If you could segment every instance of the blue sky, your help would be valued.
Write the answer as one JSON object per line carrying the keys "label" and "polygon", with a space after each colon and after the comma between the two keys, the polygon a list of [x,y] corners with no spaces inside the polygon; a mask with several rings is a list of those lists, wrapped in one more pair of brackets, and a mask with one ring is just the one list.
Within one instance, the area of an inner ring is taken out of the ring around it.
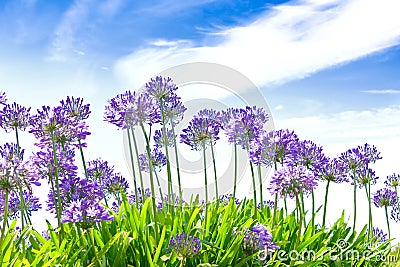
{"label": "blue sky", "polygon": [[[381,177],[400,171],[398,156],[400,145],[400,20],[398,14],[400,3],[396,0],[313,0],[293,1],[167,0],[161,1],[103,0],[46,1],[42,0],[0,0],[0,90],[6,91],[10,100],[37,108],[44,104],[53,105],[68,95],[84,97],[92,106],[91,128],[94,133],[89,140],[88,154],[92,156],[113,156],[116,164],[122,166],[121,143],[115,136],[115,129],[102,122],[102,112],[107,99],[127,89],[135,90],[150,78],[165,69],[183,63],[202,61],[223,64],[239,71],[250,78],[264,94],[272,110],[276,127],[294,129],[305,139],[311,139],[323,145],[332,156],[348,148],[367,142],[374,144],[383,152],[384,160],[376,166]],[[103,143],[113,137],[115,142]]]}

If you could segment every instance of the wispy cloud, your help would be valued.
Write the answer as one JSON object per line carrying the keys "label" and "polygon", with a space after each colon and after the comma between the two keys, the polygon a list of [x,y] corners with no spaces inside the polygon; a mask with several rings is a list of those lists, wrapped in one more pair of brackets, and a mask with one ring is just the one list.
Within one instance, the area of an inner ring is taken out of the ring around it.
{"label": "wispy cloud", "polygon": [[[80,26],[86,19],[89,13],[90,7],[92,0],[75,0],[71,6],[65,13],[61,21],[58,25],[54,34],[54,38],[51,44],[50,51],[50,55],[49,59],[56,61],[65,61],[71,56],[71,52],[76,55],[82,56],[83,51],[75,47],[77,45],[76,38],[76,33]],[[79,51],[80,53],[75,52]]]}
{"label": "wispy cloud", "polygon": [[365,90],[361,91],[362,93],[375,94],[400,94],[400,90],[386,89],[382,90]]}
{"label": "wispy cloud", "polygon": [[400,20],[397,12],[400,8],[400,2],[396,0],[377,1],[371,0],[356,0],[350,1],[333,0],[329,1],[302,1],[276,6],[272,9],[260,15],[257,20],[247,25],[214,32],[221,41],[211,46],[192,45],[188,43],[177,43],[169,47],[150,46],[140,49],[118,60],[114,69],[121,79],[123,84],[127,86],[140,86],[150,75],[177,64],[199,61],[207,61],[223,64],[241,71],[258,85],[264,85],[304,77],[320,70],[350,61],[398,44],[400,40]]}

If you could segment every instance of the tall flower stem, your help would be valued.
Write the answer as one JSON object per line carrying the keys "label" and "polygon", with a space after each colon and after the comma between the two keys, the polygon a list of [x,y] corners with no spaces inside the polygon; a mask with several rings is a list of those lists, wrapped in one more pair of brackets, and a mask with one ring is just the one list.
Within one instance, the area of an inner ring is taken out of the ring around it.
{"label": "tall flower stem", "polygon": [[234,185],[233,194],[233,198],[234,200],[236,196],[237,180],[237,146],[234,141],[233,143],[234,151]]}
{"label": "tall flower stem", "polygon": [[385,212],[387,225],[388,229],[388,234],[390,240],[391,237],[390,226],[389,222],[388,211],[386,204],[385,207]]}
{"label": "tall flower stem", "polygon": [[357,191],[356,176],[356,172],[354,168],[353,172],[354,178],[353,176],[354,189],[353,187],[354,191],[353,193],[354,199],[353,198],[354,203],[353,224],[353,232],[355,232],[356,223],[356,219],[357,203]]}
{"label": "tall flower stem", "polygon": [[91,245],[92,245],[93,251],[95,258],[96,261],[99,267],[102,266],[101,263],[101,262],[97,254],[96,245],[95,247],[93,232],[92,233],[93,229],[91,228],[89,228],[87,232],[88,232]]}
{"label": "tall flower stem", "polygon": [[2,248],[3,238],[4,238],[5,230],[7,225],[8,215],[9,195],[9,191],[7,190],[5,190],[5,201],[3,215],[3,225],[1,230],[0,243],[0,249]]}
{"label": "tall flower stem", "polygon": [[[277,211],[278,201],[278,195],[279,194],[275,193],[275,197],[274,208],[272,220],[272,228],[274,228],[275,224],[276,215]],[[274,170],[277,171],[277,163],[278,162],[274,161]]]}
{"label": "tall flower stem", "polygon": [[[298,222],[299,226],[298,227],[298,231],[295,245],[294,250],[298,250],[297,249],[299,245],[302,232],[302,224],[304,215],[304,211],[302,208],[303,204],[301,202],[300,204],[301,200],[298,195],[297,193],[296,196],[296,204],[298,208],[300,214]],[[294,266],[294,260],[292,260],[290,264],[290,266]]]}
{"label": "tall flower stem", "polygon": [[368,235],[371,239],[372,235],[372,215],[371,202],[370,193],[368,189],[368,185],[365,185],[365,190],[368,201],[368,210],[369,214],[368,219]]}
{"label": "tall flower stem", "polygon": [[152,198],[152,204],[154,216],[154,223],[155,235],[156,243],[158,243],[159,239],[158,222],[157,209],[155,201],[156,197],[155,195],[154,180],[152,169],[153,169],[151,159],[150,143],[149,138],[142,123],[141,122],[141,127],[146,143],[146,150],[148,158],[149,164],[149,172],[151,188]]}
{"label": "tall flower stem", "polygon": [[258,163],[257,168],[259,181],[260,197],[260,210],[264,209],[263,208],[263,193],[262,184],[262,180],[261,165],[259,164]]}
{"label": "tall flower stem", "polygon": [[202,141],[203,154],[204,172],[205,193],[205,231],[206,229],[205,234],[206,237],[207,227],[207,220],[208,220],[207,216],[208,198],[208,189],[207,172],[207,167],[206,156],[206,152],[205,141]]}
{"label": "tall flower stem", "polygon": [[[257,202],[256,185],[255,179],[254,168],[252,163],[249,159],[250,168],[252,177],[253,189],[253,194],[254,212],[254,217],[257,213]],[[247,140],[246,145],[246,149],[248,153],[249,150],[249,144]]]}
{"label": "tall flower stem", "polygon": [[62,239],[63,233],[63,225],[61,222],[62,207],[60,190],[59,179],[59,174],[57,157],[56,152],[57,154],[55,142],[55,137],[53,131],[51,131],[51,135],[53,154],[53,162],[55,171],[56,185],[57,199],[57,203],[54,203],[56,209],[58,226],[61,228],[60,235],[60,239]]}
{"label": "tall flower stem", "polygon": [[180,170],[179,161],[179,157],[177,148],[177,144],[176,139],[174,126],[171,118],[170,124],[171,122],[171,127],[173,135],[174,147],[175,156],[176,164],[177,176],[178,180],[179,192],[179,199],[180,197],[179,205],[183,204],[182,203],[183,198],[182,194],[183,194],[181,182]]}
{"label": "tall flower stem", "polygon": [[86,163],[84,155],[83,150],[80,139],[78,142],[79,142],[79,146],[80,152],[82,163],[83,166],[86,179],[88,179],[88,176]]}
{"label": "tall flower stem", "polygon": [[330,180],[327,181],[327,182],[325,194],[324,207],[323,218],[322,229],[325,226],[326,218],[327,207],[328,195],[330,183]]}
{"label": "tall flower stem", "polygon": [[163,194],[160,183],[159,178],[156,171],[154,171],[155,177],[156,177],[157,187],[158,185],[161,201],[163,197]]}
{"label": "tall flower stem", "polygon": [[[133,127],[130,127],[130,130],[131,132],[134,145],[137,162],[137,166],[139,171],[139,174],[140,184],[142,192],[144,192],[144,186],[142,172],[140,170],[140,163],[139,152],[136,138]],[[144,197],[142,197],[142,203],[144,203]],[[143,125],[142,128],[143,130]],[[137,196],[138,198],[138,195]]]}
{"label": "tall flower stem", "polygon": [[216,199],[220,198],[219,197],[218,188],[218,180],[216,166],[215,156],[214,151],[214,147],[212,143],[212,140],[210,140],[210,146],[212,157],[213,166],[214,172],[215,188],[216,195]]}
{"label": "tall flower stem", "polygon": [[[128,144],[129,146],[130,160],[132,171],[133,179],[135,190],[135,196],[137,199],[138,195],[138,191],[136,177],[133,155],[132,143],[131,139],[131,135],[129,131],[129,129],[127,129]],[[138,201],[135,201],[137,208],[139,205]]]}
{"label": "tall flower stem", "polygon": [[[168,187],[168,198],[169,208],[173,213],[172,198],[173,193],[172,186],[172,179],[170,162],[169,157],[168,145],[165,145],[165,152],[167,169]],[[167,144],[167,134],[165,124],[165,117],[163,104],[163,100],[161,98],[160,101],[160,105],[161,113],[162,125],[164,136],[163,134],[164,139],[164,143]]]}
{"label": "tall flower stem", "polygon": [[311,190],[312,202],[312,208],[311,221],[312,233],[314,233],[315,223],[315,198],[314,189]]}

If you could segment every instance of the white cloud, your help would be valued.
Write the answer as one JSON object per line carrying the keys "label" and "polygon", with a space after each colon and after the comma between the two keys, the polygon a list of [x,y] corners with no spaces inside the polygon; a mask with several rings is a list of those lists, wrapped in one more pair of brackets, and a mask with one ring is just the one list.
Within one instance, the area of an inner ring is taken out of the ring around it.
{"label": "white cloud", "polygon": [[275,107],[274,110],[279,111],[279,110],[283,110],[284,108],[284,106],[283,105],[279,105]]}
{"label": "white cloud", "polygon": [[223,64],[236,69],[249,77],[259,86],[303,77],[325,68],[350,61],[398,44],[400,39],[400,20],[397,13],[400,8],[400,2],[395,0],[376,1],[372,0],[335,1],[303,1],[277,6],[261,15],[258,20],[243,26],[215,32],[222,41],[213,46],[196,46],[183,42],[171,43],[164,41],[170,46],[151,46],[140,49],[131,54],[120,59],[115,65],[115,72],[120,78],[124,86],[137,87],[144,83],[149,77],[169,67],[179,64],[200,61],[205,61]]}
{"label": "white cloud", "polygon": [[361,91],[362,93],[377,94],[400,94],[400,90],[387,89],[385,90],[365,90]]}

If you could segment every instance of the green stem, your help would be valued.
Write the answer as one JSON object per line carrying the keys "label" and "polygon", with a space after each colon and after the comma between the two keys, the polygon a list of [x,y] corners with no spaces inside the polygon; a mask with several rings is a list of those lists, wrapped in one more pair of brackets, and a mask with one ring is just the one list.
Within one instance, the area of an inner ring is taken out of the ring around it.
{"label": "green stem", "polygon": [[99,267],[101,266],[101,262],[97,254],[96,245],[95,247],[93,232],[92,233],[92,228],[89,228],[88,231],[90,241],[93,248],[93,252],[97,263]]}
{"label": "green stem", "polygon": [[259,164],[258,163],[257,168],[259,181],[260,197],[260,210],[264,209],[263,208],[263,193],[262,184],[262,180],[261,165]]}
{"label": "green stem", "polygon": [[288,214],[287,203],[286,196],[284,199],[284,206],[286,217]]}
{"label": "green stem", "polygon": [[[140,163],[139,152],[135,135],[133,127],[130,128],[134,144],[135,151],[137,163],[138,171],[139,169],[139,174],[141,189],[142,199],[142,203],[144,203],[144,192],[145,190],[143,180],[142,172],[140,170]],[[143,127],[142,128],[143,130]]]}
{"label": "green stem", "polygon": [[216,163],[215,159],[214,150],[212,142],[212,140],[210,140],[210,145],[212,157],[214,173],[215,186],[216,198],[217,199],[219,198],[218,187],[218,180],[216,168]]}
{"label": "green stem", "polygon": [[172,205],[173,189],[172,191],[172,179],[170,162],[169,157],[169,152],[167,143],[168,143],[167,137],[167,133],[165,125],[165,117],[163,104],[163,100],[161,99],[159,100],[160,104],[161,113],[162,125],[165,151],[166,161],[167,170],[168,186],[168,196],[169,210],[170,208],[173,214],[174,210],[174,209]]}
{"label": "green stem", "polygon": [[159,190],[161,201],[163,201],[163,195],[160,183],[159,178],[156,171],[154,171],[154,172],[156,179],[157,185],[159,188]]}
{"label": "green stem", "polygon": [[78,142],[79,142],[79,146],[81,158],[83,166],[86,179],[89,179],[87,171],[86,162],[84,156],[83,150],[80,139]]}
{"label": "green stem", "polygon": [[354,200],[353,198],[354,203],[353,226],[353,234],[355,231],[356,223],[356,219],[357,203],[357,191],[356,176],[356,172],[354,168],[353,173],[354,193],[353,192]]}
{"label": "green stem", "polygon": [[[294,250],[297,250],[299,245],[301,236],[302,228],[303,217],[304,217],[303,211],[301,207],[304,205],[301,202],[300,204],[301,200],[299,198],[298,194],[296,194],[296,204],[300,213],[300,217],[298,223],[299,224],[297,236],[295,245]],[[294,266],[295,259],[290,262],[290,266]]]}
{"label": "green stem", "polygon": [[174,124],[173,126],[172,118],[170,122],[171,123],[171,127],[173,135],[174,147],[175,156],[176,164],[177,175],[178,179],[179,193],[180,203],[179,201],[179,206],[182,204],[183,196],[182,197],[183,194],[181,182],[180,169],[179,162],[179,158],[178,153],[176,140],[175,133]]}
{"label": "green stem", "polygon": [[253,165],[251,161],[249,161],[252,177],[253,189],[253,196],[254,200],[253,198],[254,212],[254,217],[257,213],[257,202],[256,189],[256,185],[254,171]]}
{"label": "green stem", "polygon": [[5,232],[6,227],[7,227],[8,214],[9,196],[9,191],[7,190],[5,190],[5,201],[3,215],[3,225],[1,230],[0,243],[0,249],[2,252],[2,245]]}
{"label": "green stem", "polygon": [[368,193],[367,198],[368,196],[369,212],[369,225],[371,233],[372,234],[373,221],[372,220],[372,211],[371,194],[371,187],[370,178],[368,181]]}
{"label": "green stem", "polygon": [[62,239],[63,231],[63,226],[61,222],[62,207],[60,190],[59,181],[59,174],[56,148],[55,141],[54,133],[51,130],[51,135],[53,154],[53,162],[55,170],[56,185],[57,197],[57,203],[54,203],[56,208],[57,217],[58,225],[61,229],[60,234],[60,239]]}
{"label": "green stem", "polygon": [[[279,194],[275,193],[275,197],[274,208],[272,220],[272,228],[274,228],[275,224],[276,215],[277,211],[278,201],[278,195]],[[278,162],[274,161],[274,168],[276,172],[277,170],[277,163]]]}
{"label": "green stem", "polygon": [[315,198],[314,189],[311,190],[312,198],[312,208],[311,221],[312,233],[314,233],[315,223]]}
{"label": "green stem", "polygon": [[[137,201],[138,197],[138,190],[137,185],[136,178],[133,155],[132,145],[131,136],[128,127],[127,131],[128,139],[129,150],[130,154],[130,159],[132,171],[133,179],[135,190],[136,207],[139,207],[139,202]],[[142,189],[143,191],[143,188]]]}
{"label": "green stem", "polygon": [[207,171],[206,154],[205,141],[202,142],[203,154],[204,173],[205,192],[205,229],[204,238],[206,238],[207,232],[208,220],[207,216],[208,202],[208,188]]}
{"label": "green stem", "polygon": [[387,207],[385,204],[385,212],[387,225],[388,229],[388,234],[390,240],[391,238],[391,236],[390,227],[388,213]]}
{"label": "green stem", "polygon": [[324,228],[326,220],[327,205],[328,197],[329,188],[330,184],[330,180],[327,181],[327,182],[325,194],[324,209],[323,215],[323,219],[322,228]]}
{"label": "green stem", "polygon": [[237,146],[234,141],[233,143],[234,151],[234,184],[233,197],[235,200],[236,196],[237,180],[237,172],[238,174],[237,167]]}
{"label": "green stem", "polygon": [[[155,194],[154,181],[152,169],[153,169],[151,159],[150,142],[147,134],[143,125],[143,123],[141,123],[141,128],[145,138],[146,144],[146,150],[148,158],[149,164],[149,172],[151,188],[152,196],[152,204],[154,216],[154,223],[155,235],[156,243],[158,243],[159,239],[158,222],[157,209],[155,201],[156,199]],[[144,199],[143,196],[142,199]]]}

